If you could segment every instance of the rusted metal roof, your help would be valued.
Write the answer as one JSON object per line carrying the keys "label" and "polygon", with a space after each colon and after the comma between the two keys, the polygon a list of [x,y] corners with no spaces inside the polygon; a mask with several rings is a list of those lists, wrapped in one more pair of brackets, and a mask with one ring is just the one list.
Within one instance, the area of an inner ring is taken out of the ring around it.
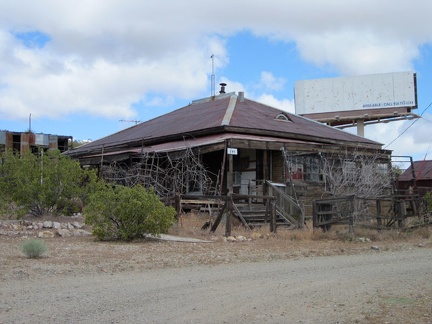
{"label": "rusted metal roof", "polygon": [[[132,146],[137,148],[151,146],[166,143],[171,147],[174,143],[178,144],[189,138],[196,138],[213,134],[238,133],[299,140],[305,140],[326,143],[346,143],[377,148],[381,148],[381,144],[325,125],[303,117],[285,112],[275,108],[238,96],[234,92],[217,96],[195,101],[189,105],[166,114],[89,143],[67,153],[74,156],[88,155],[103,149],[107,152],[114,150],[118,152]],[[282,114],[282,118],[275,118]]]}
{"label": "rusted metal roof", "polygon": [[[432,160],[426,160],[422,161],[417,161],[413,162],[414,167],[414,171],[416,178],[416,180],[431,180],[432,178]],[[398,181],[403,181],[403,182],[412,180],[412,168],[410,167],[407,169],[399,176]]]}
{"label": "rusted metal roof", "polygon": [[[299,144],[306,142],[281,138],[243,134],[227,133],[222,134],[215,134],[197,138],[191,138],[182,140],[163,143],[155,145],[131,148],[104,153],[104,156],[108,156],[124,154],[124,153],[135,154],[155,153],[166,152],[181,151],[188,148],[194,148],[223,143],[227,140],[235,140],[235,139],[252,141],[271,142],[277,142],[282,144],[295,143]],[[100,156],[100,154],[88,155],[85,156],[89,158]],[[317,144],[319,143],[314,143],[308,142],[308,144]]]}
{"label": "rusted metal roof", "polygon": [[[378,144],[377,142],[345,132],[312,120],[298,115],[288,113],[251,100],[244,99],[244,102],[238,102],[229,126],[234,126],[253,129],[265,129],[292,135],[299,135],[310,136],[327,140],[332,140],[352,142]],[[287,120],[275,119],[281,113],[287,116]]]}

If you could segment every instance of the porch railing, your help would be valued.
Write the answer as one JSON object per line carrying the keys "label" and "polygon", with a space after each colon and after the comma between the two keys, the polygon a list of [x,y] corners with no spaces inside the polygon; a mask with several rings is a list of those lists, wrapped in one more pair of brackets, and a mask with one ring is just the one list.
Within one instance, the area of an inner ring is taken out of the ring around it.
{"label": "porch railing", "polygon": [[284,185],[279,185],[274,183],[270,181],[266,181],[267,191],[268,195],[275,197],[276,211],[280,217],[285,219],[295,227],[299,228],[303,228],[304,222],[304,210],[298,201],[293,197],[287,194],[284,190],[287,187]]}

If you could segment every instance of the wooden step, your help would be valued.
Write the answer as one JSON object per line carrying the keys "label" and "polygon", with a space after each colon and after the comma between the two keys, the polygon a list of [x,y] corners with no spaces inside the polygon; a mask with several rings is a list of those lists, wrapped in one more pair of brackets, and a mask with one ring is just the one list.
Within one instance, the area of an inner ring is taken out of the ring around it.
{"label": "wooden step", "polygon": [[[270,219],[268,216],[266,218],[266,212],[265,208],[260,210],[252,210],[254,211],[246,210],[240,210],[241,214],[241,215],[246,222],[250,225],[261,225],[264,223],[269,223]],[[281,225],[283,224],[290,225],[292,225],[283,218],[278,215],[277,214],[276,222],[277,224]],[[239,217],[236,213],[233,214]]]}

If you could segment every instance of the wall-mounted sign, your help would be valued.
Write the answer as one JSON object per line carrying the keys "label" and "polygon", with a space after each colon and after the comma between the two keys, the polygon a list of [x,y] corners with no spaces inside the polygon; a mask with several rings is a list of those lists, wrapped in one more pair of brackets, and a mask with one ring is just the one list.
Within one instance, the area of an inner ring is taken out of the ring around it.
{"label": "wall-mounted sign", "polygon": [[238,153],[238,149],[236,148],[228,148],[227,151],[228,154],[231,155],[237,155]]}

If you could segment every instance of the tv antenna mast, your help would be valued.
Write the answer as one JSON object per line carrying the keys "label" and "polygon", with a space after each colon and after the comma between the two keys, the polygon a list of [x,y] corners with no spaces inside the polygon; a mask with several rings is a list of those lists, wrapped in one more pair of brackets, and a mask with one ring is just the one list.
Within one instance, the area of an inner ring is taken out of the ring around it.
{"label": "tv antenna mast", "polygon": [[215,81],[214,64],[214,54],[211,55],[212,63],[212,67],[211,84],[211,96],[215,96]]}
{"label": "tv antenna mast", "polygon": [[142,121],[138,120],[119,120],[119,122],[126,122],[130,123],[131,122],[135,123],[135,125],[136,125]]}

